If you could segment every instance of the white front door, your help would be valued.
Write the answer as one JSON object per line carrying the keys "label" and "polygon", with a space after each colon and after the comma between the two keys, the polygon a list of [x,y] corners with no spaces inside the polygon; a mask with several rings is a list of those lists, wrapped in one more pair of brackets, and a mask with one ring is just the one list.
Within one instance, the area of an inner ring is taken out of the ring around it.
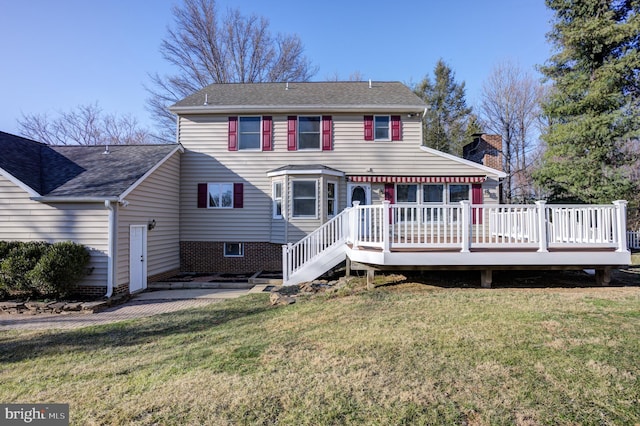
{"label": "white front door", "polygon": [[146,264],[147,258],[147,225],[130,225],[130,253],[129,257],[130,273],[130,293],[138,292],[147,288],[147,268]]}

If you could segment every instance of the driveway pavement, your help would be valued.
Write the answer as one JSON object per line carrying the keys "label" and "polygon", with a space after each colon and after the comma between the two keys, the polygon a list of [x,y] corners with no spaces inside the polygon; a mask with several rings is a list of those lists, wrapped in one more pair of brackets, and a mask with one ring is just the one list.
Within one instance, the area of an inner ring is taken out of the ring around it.
{"label": "driveway pavement", "polygon": [[111,323],[131,319],[144,317],[186,309],[199,307],[248,294],[250,290],[246,289],[183,289],[181,290],[168,290],[144,292],[133,296],[129,301],[92,314],[79,313],[49,314],[32,315],[28,314],[0,314],[0,330],[21,329],[25,330],[48,329],[74,329],[83,327]]}

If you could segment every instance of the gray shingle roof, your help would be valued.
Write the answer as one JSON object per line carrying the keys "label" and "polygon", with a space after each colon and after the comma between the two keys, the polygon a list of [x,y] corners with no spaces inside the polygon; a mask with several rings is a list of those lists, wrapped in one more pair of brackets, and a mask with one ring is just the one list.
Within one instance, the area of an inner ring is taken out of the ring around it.
{"label": "gray shingle roof", "polygon": [[138,145],[114,145],[109,147],[109,154],[104,154],[106,146],[50,146],[17,136],[0,132],[0,167],[41,195],[49,197],[93,197],[106,198],[119,196],[176,148],[178,144]]}
{"label": "gray shingle roof", "polygon": [[170,108],[175,112],[179,112],[195,108],[202,110],[209,109],[213,111],[225,108],[229,109],[255,107],[256,109],[283,108],[289,107],[293,110],[300,107],[315,107],[319,110],[329,109],[337,107],[358,109],[392,107],[405,108],[410,111],[421,111],[427,105],[406,86],[399,82],[372,82],[369,88],[369,82],[291,82],[289,83],[260,83],[244,84],[240,83],[218,84],[213,84],[178,102]]}

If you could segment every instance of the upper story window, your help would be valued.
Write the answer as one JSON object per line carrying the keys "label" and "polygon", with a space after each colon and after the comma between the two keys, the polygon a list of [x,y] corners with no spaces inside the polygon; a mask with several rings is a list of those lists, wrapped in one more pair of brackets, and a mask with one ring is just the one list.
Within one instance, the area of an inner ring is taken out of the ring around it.
{"label": "upper story window", "polygon": [[318,150],[329,151],[333,149],[333,125],[332,116],[287,116],[287,151],[306,150]]}
{"label": "upper story window", "polygon": [[390,140],[390,116],[374,116],[374,140],[379,140],[386,141]]}
{"label": "upper story window", "polygon": [[400,115],[381,115],[377,116],[369,115],[364,115],[364,141],[398,141],[402,140],[402,121]]}
{"label": "upper story window", "polygon": [[298,150],[311,149],[321,149],[320,140],[320,123],[321,121],[319,116],[300,116],[298,119]]}
{"label": "upper story window", "polygon": [[272,116],[248,116],[240,117],[231,115],[228,119],[228,151],[249,150],[255,150],[270,151],[273,149],[272,138]]}
{"label": "upper story window", "polygon": [[238,150],[259,150],[261,147],[261,117],[239,117],[238,130]]}

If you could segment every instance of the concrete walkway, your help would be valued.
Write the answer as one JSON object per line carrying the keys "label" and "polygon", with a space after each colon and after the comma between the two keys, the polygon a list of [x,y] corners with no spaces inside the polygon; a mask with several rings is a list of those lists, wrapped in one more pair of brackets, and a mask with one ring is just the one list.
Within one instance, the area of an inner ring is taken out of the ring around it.
{"label": "concrete walkway", "polygon": [[150,291],[134,295],[129,301],[93,314],[78,313],[50,314],[33,315],[27,314],[0,314],[0,330],[9,330],[13,329],[20,330],[55,329],[75,329],[90,326],[111,323],[131,319],[178,311],[184,309],[201,307],[227,299],[240,297],[254,290],[244,289],[184,289],[178,290]]}

